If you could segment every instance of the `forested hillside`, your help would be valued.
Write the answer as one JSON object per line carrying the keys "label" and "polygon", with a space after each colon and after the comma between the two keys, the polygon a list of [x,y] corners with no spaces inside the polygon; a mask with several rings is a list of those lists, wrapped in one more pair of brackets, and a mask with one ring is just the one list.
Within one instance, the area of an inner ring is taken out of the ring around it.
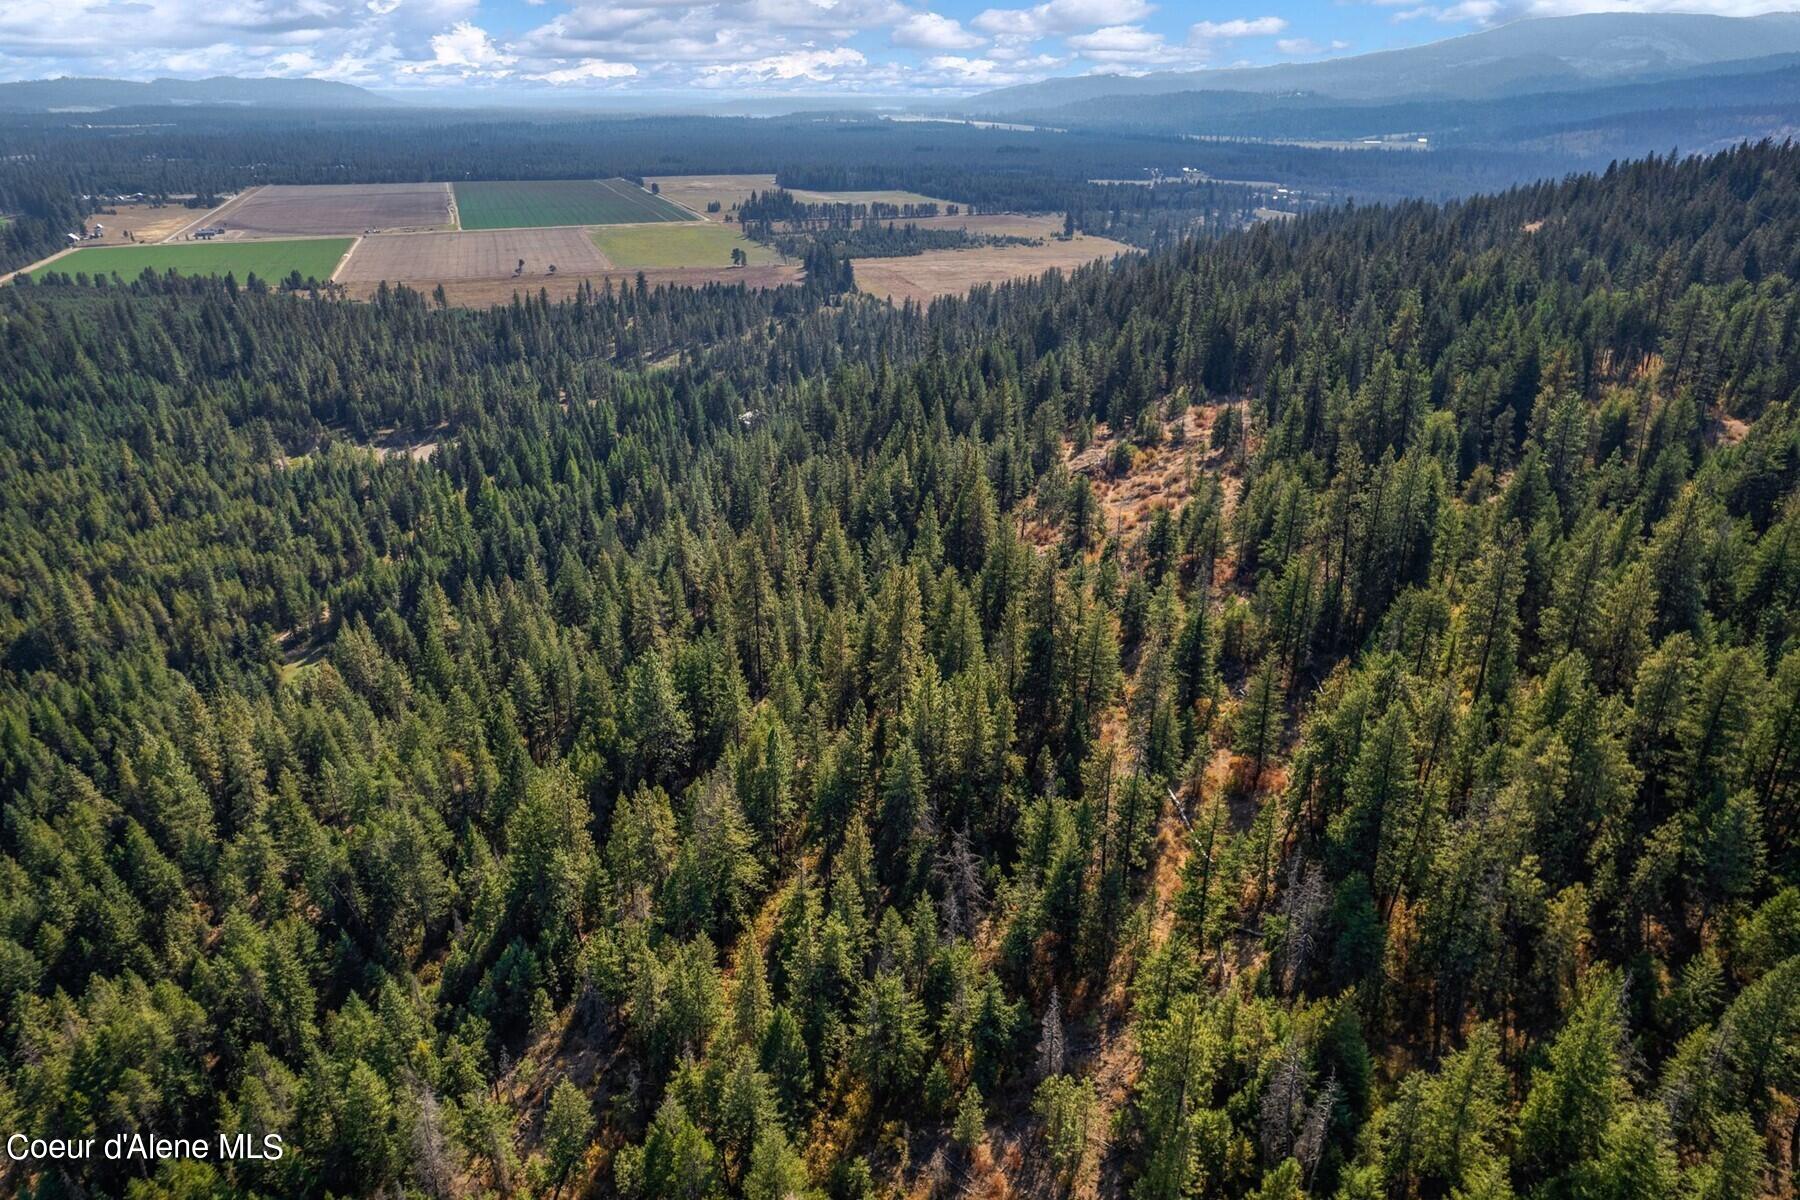
{"label": "forested hillside", "polygon": [[279,1162],[0,1164],[0,1194],[40,1197],[623,1195],[638,1200],[949,1195],[1362,1200],[1741,1200],[1792,1193],[1800,1090],[1800,302],[1800,148],[1758,145],[1705,161],[1654,160],[1448,206],[1350,207],[935,305],[900,309],[830,289],[625,291],[462,312],[402,290],[365,305],[204,281],[6,287],[0,303],[0,1129],[53,1135],[281,1133]]}

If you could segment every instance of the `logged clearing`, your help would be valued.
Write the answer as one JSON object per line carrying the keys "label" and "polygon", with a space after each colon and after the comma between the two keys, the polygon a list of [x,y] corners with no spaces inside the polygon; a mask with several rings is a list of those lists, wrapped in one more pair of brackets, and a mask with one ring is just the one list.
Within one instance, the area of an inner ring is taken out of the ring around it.
{"label": "logged clearing", "polygon": [[39,270],[64,274],[115,275],[129,282],[148,268],[159,273],[171,270],[183,275],[232,275],[241,281],[253,274],[266,282],[278,282],[297,270],[304,279],[328,280],[353,242],[349,237],[282,241],[253,241],[86,248],[62,256]]}
{"label": "logged clearing", "polygon": [[250,238],[318,234],[353,234],[448,228],[450,223],[450,190],[445,183],[265,186],[245,193],[214,212],[209,223],[225,228],[227,237]]}
{"label": "logged clearing", "polygon": [[692,213],[623,179],[601,180],[501,181],[458,182],[455,186],[455,201],[463,230],[615,224],[696,220]]}
{"label": "logged clearing", "polygon": [[962,250],[933,250],[918,255],[854,260],[853,269],[859,291],[883,297],[898,303],[909,299],[925,302],[939,296],[960,295],[976,285],[1033,277],[1055,268],[1066,270],[1099,259],[1109,259],[1132,248],[1104,238],[1079,235],[1070,241],[1050,240],[1040,245],[990,247]]}
{"label": "logged clearing", "polygon": [[780,261],[773,249],[743,237],[732,228],[710,223],[610,227],[599,230],[593,236],[605,256],[619,268],[704,267],[730,267],[732,249],[741,249],[748,257],[750,265],[769,265]]}
{"label": "logged clearing", "polygon": [[547,228],[375,236],[362,239],[337,278],[347,284],[387,282],[429,286],[443,281],[513,279],[520,260],[524,260],[522,282],[549,276],[549,267],[554,264],[558,274],[591,275],[604,272],[612,265],[584,230],[577,228]]}
{"label": "logged clearing", "polygon": [[[584,276],[559,270],[557,277],[529,276],[521,278],[443,281],[447,302],[458,307],[479,308],[510,303],[516,295],[536,297],[541,291],[554,300],[572,298],[583,283],[617,290],[633,286],[640,273],[650,289],[668,286],[700,287],[708,285],[734,285],[757,289],[778,287],[799,282],[804,276],[799,265],[779,264],[744,268],[694,268],[615,270]],[[350,296],[364,300],[374,293],[378,284],[365,281],[348,281]]]}
{"label": "logged clearing", "polygon": [[[765,192],[777,189],[775,175],[770,174],[753,174],[690,175],[646,177],[645,184],[657,184],[663,197],[703,215],[709,221],[720,222],[754,192]],[[714,201],[721,205],[720,213],[707,213],[706,206]]]}

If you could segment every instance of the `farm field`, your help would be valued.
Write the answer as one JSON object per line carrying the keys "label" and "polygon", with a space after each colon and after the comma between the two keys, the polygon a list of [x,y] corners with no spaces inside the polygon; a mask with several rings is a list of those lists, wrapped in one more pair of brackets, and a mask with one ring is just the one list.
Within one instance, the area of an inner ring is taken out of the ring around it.
{"label": "farm field", "polygon": [[695,215],[626,181],[612,180],[508,181],[458,182],[454,187],[457,210],[463,230],[473,230],[696,220]]}
{"label": "farm field", "polygon": [[[692,209],[710,221],[719,222],[753,193],[774,190],[777,186],[775,174],[731,174],[646,177],[646,185],[656,183],[662,196]],[[720,213],[706,213],[707,204],[716,201],[721,205]]]}
{"label": "farm field", "polygon": [[302,240],[222,242],[82,248],[65,255],[38,270],[69,274],[116,275],[125,280],[135,279],[146,267],[160,273],[169,270],[188,275],[233,275],[241,281],[253,274],[270,283],[277,282],[297,269],[304,278],[328,280],[353,242],[352,238],[323,238]]}
{"label": "farm field", "polygon": [[608,259],[619,268],[698,267],[730,267],[733,248],[743,249],[748,256],[750,266],[778,263],[780,258],[768,247],[743,237],[732,228],[711,223],[608,227],[595,232],[593,239]]}
{"label": "farm field", "polygon": [[104,235],[92,245],[118,245],[159,241],[194,220],[199,213],[175,203],[157,207],[145,204],[121,205],[114,206],[112,211],[101,211],[89,215],[86,220],[90,228],[97,224],[103,227]]}
{"label": "farm field", "polygon": [[1009,246],[978,249],[929,251],[913,256],[856,259],[853,267],[858,290],[899,303],[909,299],[926,302],[938,296],[961,294],[974,286],[1036,276],[1053,268],[1068,269],[1128,251],[1130,247],[1110,239],[1082,235],[1068,242],[1052,240],[1036,246]]}
{"label": "farm field", "polygon": [[549,265],[556,265],[559,275],[593,274],[605,271],[611,265],[587,232],[577,228],[494,230],[370,236],[361,240],[338,276],[341,283],[401,282],[431,284],[456,280],[511,279],[519,259],[526,262],[520,281],[547,276]]}
{"label": "farm field", "polygon": [[443,183],[408,183],[404,184],[265,186],[247,191],[215,212],[208,223],[224,227],[232,239],[302,235],[359,234],[368,231],[450,228],[450,186]]}

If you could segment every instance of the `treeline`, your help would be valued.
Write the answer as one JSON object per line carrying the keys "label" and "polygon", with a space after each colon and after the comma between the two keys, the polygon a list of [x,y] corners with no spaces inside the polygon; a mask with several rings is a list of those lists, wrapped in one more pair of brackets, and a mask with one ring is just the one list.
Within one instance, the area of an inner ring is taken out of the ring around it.
{"label": "treeline", "polygon": [[871,220],[859,224],[801,232],[756,230],[752,235],[771,244],[786,257],[802,258],[810,246],[822,245],[847,258],[911,256],[930,250],[954,250],[1032,244],[1040,240],[1012,235],[973,234],[962,228],[941,228]]}
{"label": "treeline", "polygon": [[871,221],[892,221],[898,219],[932,218],[941,215],[957,216],[962,208],[958,205],[940,206],[936,201],[880,202],[803,202],[784,188],[764,192],[753,191],[738,207],[739,221],[768,227],[778,223],[806,228],[840,228]]}
{"label": "treeline", "polygon": [[[464,313],[401,289],[367,306],[164,281],[0,292],[0,1110],[13,1126],[79,1137],[142,1128],[285,1134],[280,1163],[6,1166],[0,1185],[22,1195],[558,1194],[857,1198],[937,1187],[1267,1200],[1470,1197],[1746,1200],[1788,1188],[1800,1065],[1800,648],[1800,422],[1800,150],[1758,145],[1702,162],[1658,159],[1455,205],[1339,210],[920,308],[824,294],[627,290]],[[1130,484],[1133,455],[1205,454],[1123,537],[1123,490],[1069,453],[1092,435]],[[396,427],[431,438],[428,461],[359,446]]]}
{"label": "treeline", "polygon": [[10,172],[0,169],[0,274],[28,265],[67,245],[68,235],[84,229],[84,218],[89,208],[76,194],[62,185],[55,173],[40,174],[29,171]]}

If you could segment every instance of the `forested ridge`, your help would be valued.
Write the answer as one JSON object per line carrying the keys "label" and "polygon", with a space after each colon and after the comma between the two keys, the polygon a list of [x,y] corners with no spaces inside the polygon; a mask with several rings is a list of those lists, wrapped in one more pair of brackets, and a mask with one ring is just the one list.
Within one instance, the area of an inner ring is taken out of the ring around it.
{"label": "forested ridge", "polygon": [[0,1164],[0,1191],[25,1196],[620,1195],[648,1200],[952,1194],[1375,1200],[1739,1200],[1792,1193],[1800,1090],[1800,422],[1800,148],[1762,144],[1704,160],[1656,159],[1459,203],[1339,209],[932,305],[895,308],[833,288],[598,291],[464,312],[401,289],[364,304],[177,279],[0,289],[0,1128],[51,1135],[281,1133],[280,1162]]}

